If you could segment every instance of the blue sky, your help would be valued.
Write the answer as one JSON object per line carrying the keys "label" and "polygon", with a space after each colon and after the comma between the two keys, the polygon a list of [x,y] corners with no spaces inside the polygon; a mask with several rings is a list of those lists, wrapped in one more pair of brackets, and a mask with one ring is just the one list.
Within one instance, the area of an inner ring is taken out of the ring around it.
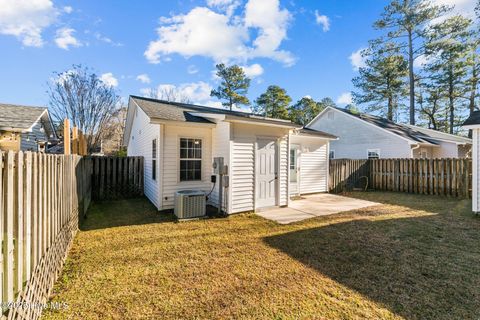
{"label": "blue sky", "polygon": [[[252,101],[270,85],[275,84],[285,88],[294,101],[306,95],[319,99],[328,96],[341,104],[348,101],[348,93],[352,88],[351,79],[357,74],[355,69],[361,61],[354,53],[366,46],[368,40],[379,34],[371,27],[388,1],[380,0],[349,1],[345,0],[302,1],[298,0],[279,1],[275,0],[133,1],[102,1],[0,0],[0,102],[31,105],[48,105],[47,83],[54,73],[69,70],[74,63],[90,67],[108,83],[114,86],[125,99],[131,94],[138,95],[153,87],[173,87],[196,103],[218,105],[214,98],[208,96],[209,90],[217,84],[213,71],[216,62],[236,63],[243,66],[252,79],[249,97]],[[455,3],[467,10],[472,7],[474,0],[436,0],[443,3]]]}

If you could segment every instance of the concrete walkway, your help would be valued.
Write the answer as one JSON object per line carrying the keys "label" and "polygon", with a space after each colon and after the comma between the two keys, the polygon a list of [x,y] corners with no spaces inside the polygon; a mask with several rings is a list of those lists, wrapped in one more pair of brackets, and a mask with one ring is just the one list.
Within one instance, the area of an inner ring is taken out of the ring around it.
{"label": "concrete walkway", "polygon": [[255,213],[260,216],[277,222],[281,224],[287,224],[315,217],[327,215],[378,205],[379,203],[341,196],[323,193],[312,195],[302,196],[302,199],[298,200],[290,200],[290,207],[280,208],[276,207]]}

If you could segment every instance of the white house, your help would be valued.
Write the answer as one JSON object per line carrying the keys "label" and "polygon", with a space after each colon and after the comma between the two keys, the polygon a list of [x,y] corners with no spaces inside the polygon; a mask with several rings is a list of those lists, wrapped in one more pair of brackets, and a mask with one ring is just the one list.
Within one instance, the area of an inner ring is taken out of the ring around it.
{"label": "white house", "polygon": [[43,152],[48,151],[49,146],[58,142],[58,138],[47,108],[43,107],[37,107],[0,103],[0,150],[27,151],[36,151]]}
{"label": "white house", "polygon": [[[174,193],[179,190],[200,190],[209,193],[213,186],[211,179],[213,172],[212,164],[214,157],[223,157],[224,164],[228,166],[228,180],[224,192],[226,200],[223,209],[228,214],[275,206],[289,206],[290,195],[328,191],[328,161],[329,141],[337,137],[312,129],[305,129],[289,121],[261,117],[253,114],[194,105],[170,102],[134,96],[130,96],[125,129],[124,140],[129,156],[144,156],[145,194],[159,210],[170,209],[174,207]],[[209,203],[213,205],[218,204],[218,182],[209,197]]]}
{"label": "white house", "polygon": [[464,128],[472,130],[472,136],[473,140],[472,147],[472,211],[477,214],[480,213],[480,154],[480,111],[474,111],[470,116],[464,123],[463,126]]}
{"label": "white house", "polygon": [[338,158],[362,159],[369,158],[460,158],[469,156],[472,143],[471,139],[415,126],[398,124],[383,118],[338,108],[327,107],[306,126],[315,130],[320,128],[324,131],[336,136],[340,139],[331,142],[330,149],[330,158]]}

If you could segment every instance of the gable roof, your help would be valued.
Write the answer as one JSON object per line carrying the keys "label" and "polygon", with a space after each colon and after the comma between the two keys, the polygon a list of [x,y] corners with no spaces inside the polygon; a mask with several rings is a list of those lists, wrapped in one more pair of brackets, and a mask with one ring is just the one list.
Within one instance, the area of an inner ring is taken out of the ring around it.
{"label": "gable roof", "polygon": [[399,124],[384,118],[368,114],[356,112],[341,108],[328,107],[311,122],[312,124],[318,117],[329,109],[336,110],[343,113],[360,120],[364,121],[369,124],[375,126],[388,132],[396,135],[408,141],[413,144],[423,144],[438,145],[441,141],[445,141],[460,144],[470,144],[472,140],[465,137],[449,134],[430,129],[423,128],[416,126]]}
{"label": "gable roof", "polygon": [[301,135],[313,136],[336,140],[338,137],[328,133],[322,131],[304,127],[296,131]]}
{"label": "gable roof", "polygon": [[25,131],[29,131],[34,124],[42,117],[45,112],[47,112],[47,108],[43,107],[37,107],[18,105],[0,103],[0,129],[6,130],[19,131],[23,132]]}
{"label": "gable roof", "polygon": [[[136,96],[129,96],[135,103],[139,107],[146,113],[149,118],[173,121],[204,123],[213,123],[208,116],[223,115],[227,118],[233,120],[242,120],[250,122],[257,122],[275,125],[278,125],[295,128],[299,128],[303,127],[288,120],[270,118],[246,112],[234,111],[197,105],[173,102]],[[201,112],[202,116],[197,115]]]}
{"label": "gable roof", "polygon": [[472,143],[472,139],[465,137],[453,134],[447,133],[432,129],[425,128],[413,125],[404,125],[411,128],[416,131],[420,132],[433,138],[436,140],[452,142],[459,144],[470,144]]}

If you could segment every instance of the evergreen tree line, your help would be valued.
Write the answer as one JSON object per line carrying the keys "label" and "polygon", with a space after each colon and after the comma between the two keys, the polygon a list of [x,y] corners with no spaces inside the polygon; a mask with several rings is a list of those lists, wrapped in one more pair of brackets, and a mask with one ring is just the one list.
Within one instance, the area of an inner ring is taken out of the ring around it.
{"label": "evergreen tree line", "polygon": [[372,26],[382,34],[379,38],[371,40],[368,47],[362,51],[365,65],[359,68],[359,75],[352,80],[356,90],[352,94],[356,104],[363,105],[365,111],[379,113],[391,120],[403,120],[398,116],[408,110],[408,122],[451,133],[458,131],[462,121],[471,113],[477,109],[478,91],[478,80],[480,64],[479,40],[480,22],[480,0],[477,4],[475,17],[468,17],[453,13],[453,7],[436,5],[428,0],[393,0],[384,10],[379,20]]}
{"label": "evergreen tree line", "polygon": [[246,95],[250,85],[250,80],[245,74],[241,67],[234,65],[228,67],[223,64],[216,65],[217,70],[216,75],[220,78],[220,83],[217,89],[212,90],[211,95],[221,100],[223,106],[231,110],[235,107],[239,107],[243,105],[251,106],[252,112],[256,114],[271,118],[275,118],[289,120],[302,125],[306,125],[319,113],[328,106],[336,107],[334,101],[330,98],[324,98],[319,101],[315,101],[310,97],[306,96],[292,104],[292,98],[288,95],[286,90],[277,85],[270,85],[252,104]]}

